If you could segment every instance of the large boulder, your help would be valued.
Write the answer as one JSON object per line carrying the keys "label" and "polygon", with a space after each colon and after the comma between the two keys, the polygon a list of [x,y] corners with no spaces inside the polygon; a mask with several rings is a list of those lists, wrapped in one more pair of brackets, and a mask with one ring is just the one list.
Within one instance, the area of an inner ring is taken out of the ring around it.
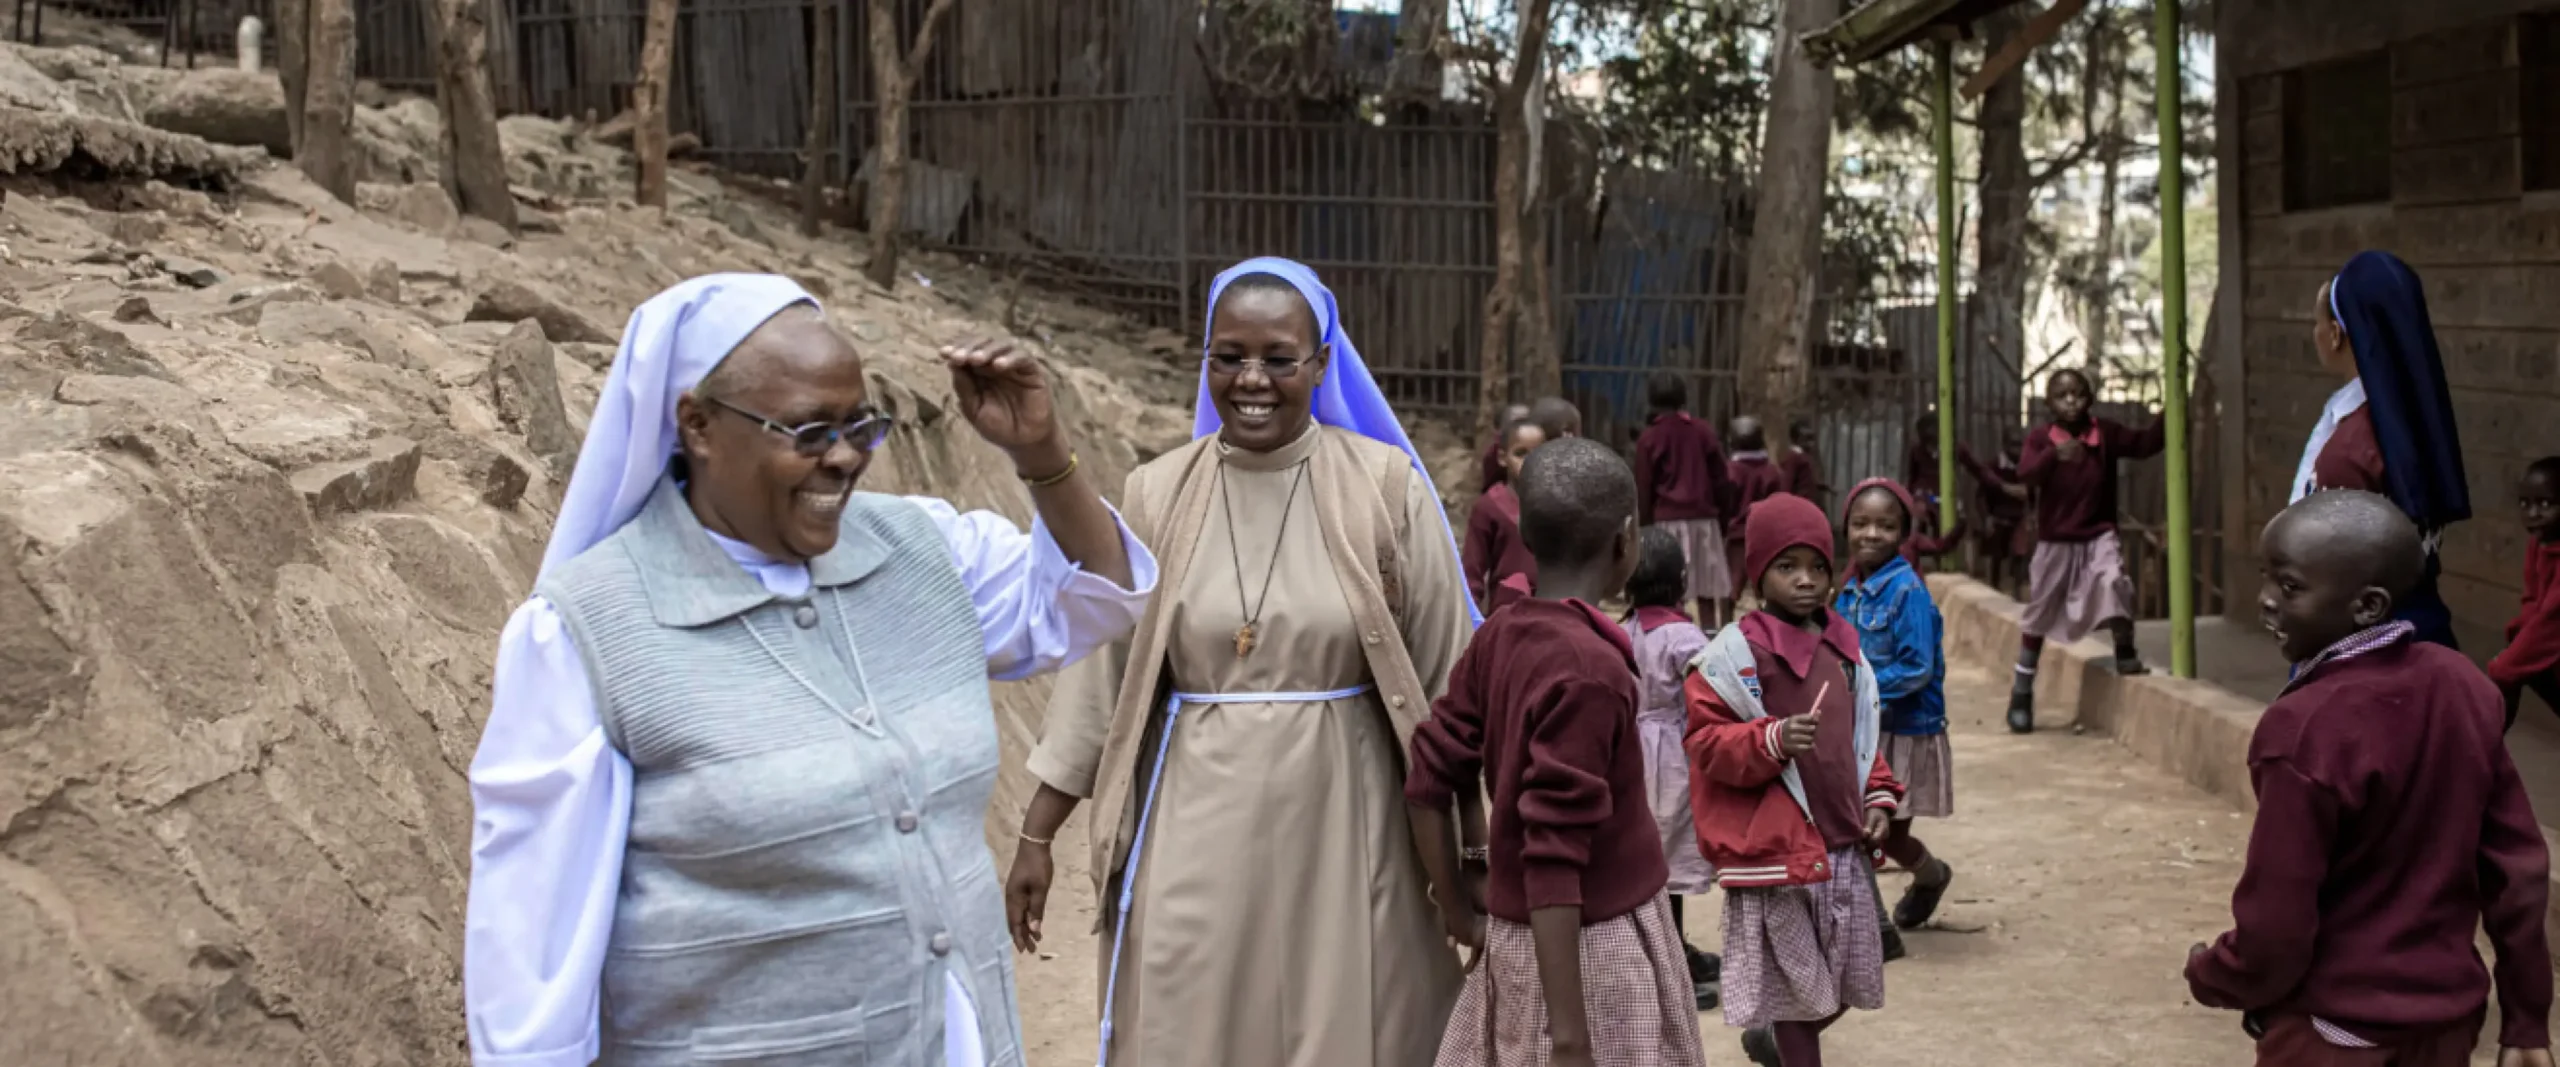
{"label": "large boulder", "polygon": [[219,144],[261,147],[281,157],[292,153],[283,91],[278,80],[271,74],[220,67],[205,67],[186,72],[145,107],[143,122],[161,130],[191,135]]}

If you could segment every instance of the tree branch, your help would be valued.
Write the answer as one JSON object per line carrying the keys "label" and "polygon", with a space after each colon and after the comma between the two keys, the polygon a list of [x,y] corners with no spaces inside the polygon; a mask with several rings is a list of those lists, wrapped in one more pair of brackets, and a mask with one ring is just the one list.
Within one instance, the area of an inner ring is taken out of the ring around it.
{"label": "tree branch", "polygon": [[954,0],[932,0],[923,17],[905,61],[905,75],[911,79],[919,76],[919,70],[931,54],[938,26],[944,15],[954,5]]}
{"label": "tree branch", "polygon": [[2027,185],[2031,189],[2040,188],[2067,171],[2087,161],[2095,152],[2098,142],[2091,140],[2082,140],[2049,161],[2046,166],[2031,171]]}

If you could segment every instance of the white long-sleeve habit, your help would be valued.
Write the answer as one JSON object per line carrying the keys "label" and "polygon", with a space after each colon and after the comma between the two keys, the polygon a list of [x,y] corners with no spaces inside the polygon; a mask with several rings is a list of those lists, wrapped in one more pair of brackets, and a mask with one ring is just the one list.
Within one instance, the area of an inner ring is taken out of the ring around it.
{"label": "white long-sleeve habit", "polygon": [[[615,912],[631,809],[632,768],[606,738],[581,656],[552,604],[536,596],[517,609],[502,632],[495,674],[493,709],[469,775],[476,810],[465,946],[464,981],[469,1040],[475,1067],[586,1067],[600,1053],[599,983]],[[910,498],[937,522],[981,623],[990,677],[1012,681],[1055,669],[1128,632],[1156,585],[1156,561],[1124,526],[1120,529],[1135,588],[1123,589],[1070,563],[1040,523],[1028,534],[992,512],[961,513],[937,498]],[[948,1067],[983,1067],[975,1008],[957,981],[947,979],[945,1031]],[[773,560],[749,546],[713,535],[728,555],[777,595],[803,596],[811,584],[805,565]]]}

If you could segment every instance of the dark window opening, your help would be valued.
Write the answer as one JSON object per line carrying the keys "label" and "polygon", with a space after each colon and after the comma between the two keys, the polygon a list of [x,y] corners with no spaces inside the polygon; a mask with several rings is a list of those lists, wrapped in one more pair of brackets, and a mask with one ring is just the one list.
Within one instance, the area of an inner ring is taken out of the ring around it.
{"label": "dark window opening", "polygon": [[2560,13],[2538,13],[2521,16],[2518,26],[2520,111],[2525,190],[2560,190]]}
{"label": "dark window opening", "polygon": [[2344,60],[2299,69],[2285,74],[2283,97],[2283,143],[2284,209],[2298,211],[2388,201],[2391,197],[2391,71],[2388,53],[2377,52]]}

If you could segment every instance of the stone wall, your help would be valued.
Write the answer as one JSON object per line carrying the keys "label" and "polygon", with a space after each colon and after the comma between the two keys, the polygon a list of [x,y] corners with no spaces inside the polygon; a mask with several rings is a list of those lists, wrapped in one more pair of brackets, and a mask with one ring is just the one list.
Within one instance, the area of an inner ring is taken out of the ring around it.
{"label": "stone wall", "polygon": [[[2215,358],[2243,400],[2226,408],[2226,429],[2245,449],[2244,478],[2226,489],[2227,534],[2253,544],[2256,530],[2281,507],[2308,432],[2336,382],[2318,367],[2310,339],[2316,288],[2357,251],[2375,247],[2399,253],[2423,275],[2456,404],[2475,517],[2446,534],[2444,590],[2471,649],[2485,656],[2514,610],[2523,548],[2512,505],[2514,481],[2530,459],[2560,450],[2560,190],[2532,190],[2525,160],[2537,109],[2560,107],[2560,101],[2536,102],[2526,70],[2535,19],[2560,18],[2555,0],[2442,0],[2424,5],[2385,0],[2226,0],[2220,18],[2220,161],[2225,210],[2222,275],[2242,323]],[[2304,211],[2286,203],[2288,168],[2312,164],[2286,158],[2288,72],[2380,50],[2389,56],[2389,200]],[[2250,584],[2245,553],[2225,579]]]}

